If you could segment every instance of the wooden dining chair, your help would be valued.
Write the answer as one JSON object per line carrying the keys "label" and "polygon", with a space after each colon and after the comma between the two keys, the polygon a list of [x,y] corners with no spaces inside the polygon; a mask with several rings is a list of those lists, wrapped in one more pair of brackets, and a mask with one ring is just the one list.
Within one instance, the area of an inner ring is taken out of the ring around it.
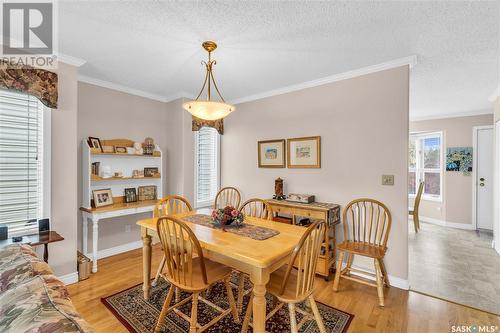
{"label": "wooden dining chair", "polygon": [[224,208],[227,206],[231,206],[235,208],[238,208],[240,204],[241,200],[241,195],[237,188],[231,187],[223,187],[217,194],[215,198],[214,207],[214,209]]}
{"label": "wooden dining chair", "polygon": [[[271,274],[270,279],[267,285],[267,290],[272,296],[277,298],[278,303],[269,313],[266,317],[266,320],[272,317],[276,312],[282,308],[285,303],[288,304],[290,316],[290,325],[292,333],[297,333],[305,322],[312,319],[315,320],[321,333],[327,333],[316,303],[313,296],[316,267],[322,244],[324,240],[326,229],[326,223],[323,221],[316,221],[310,225],[294,249],[287,265],[276,271]],[[245,318],[243,323],[242,332],[246,333],[249,325],[253,307],[252,305],[253,299],[253,294],[247,307]],[[295,305],[308,299],[312,314]],[[296,312],[301,313],[302,319],[297,325]]]}
{"label": "wooden dining chair", "polygon": [[419,208],[421,200],[423,193],[425,183],[424,182],[420,182],[414,202],[414,206],[413,208],[409,208],[409,215],[413,215],[413,220],[415,232],[417,233],[420,228],[419,217]]}
{"label": "wooden dining chair", "polygon": [[[168,196],[159,200],[154,210],[153,216],[157,218],[164,216],[177,214],[190,212],[193,210],[191,205],[188,200],[180,196],[171,195],[173,196]],[[164,268],[166,259],[164,254],[159,266],[154,280],[152,284],[156,285],[161,274]]]}
{"label": "wooden dining chair", "polygon": [[[157,225],[157,230],[166,259],[167,272],[161,274],[172,285],[169,289],[154,332],[159,332],[166,316],[170,311],[174,311],[180,317],[189,322],[189,333],[200,333],[212,326],[232,312],[234,321],[238,323],[239,319],[231,287],[229,282],[232,269],[224,265],[205,259],[200,243],[189,227],[178,218],[171,216],[167,216],[158,218]],[[220,281],[224,281],[228,299],[229,309],[223,309],[202,297],[202,293],[210,286]],[[199,300],[221,313],[203,326],[197,322],[197,313]],[[172,300],[175,287],[192,295],[170,306]],[[177,309],[192,300],[190,317]]]}
{"label": "wooden dining chair", "polygon": [[[273,218],[273,214],[271,206],[265,200],[257,198],[252,198],[243,203],[238,209],[246,216],[254,217],[263,219],[272,220]],[[251,292],[251,289],[244,290],[245,278],[246,274],[242,272],[238,272],[239,276],[238,290],[237,305],[238,313],[241,313],[242,309],[243,301],[244,296],[245,296]]]}
{"label": "wooden dining chair", "polygon": [[[391,227],[392,219],[389,209],[382,203],[374,199],[362,198],[351,201],[345,208],[343,212],[344,234],[344,241],[336,246],[339,254],[337,264],[335,277],[333,287],[333,291],[338,291],[340,278],[343,278],[359,282],[377,288],[379,303],[380,306],[384,306],[384,298],[383,285],[389,286],[389,281],[383,260],[387,249],[387,242]],[[358,255],[374,259],[375,274],[365,271],[352,268],[352,263],[355,255]],[[351,272],[356,272],[375,277],[376,284],[366,280],[351,275]],[[342,269],[343,260],[346,253],[348,254],[346,267]]]}

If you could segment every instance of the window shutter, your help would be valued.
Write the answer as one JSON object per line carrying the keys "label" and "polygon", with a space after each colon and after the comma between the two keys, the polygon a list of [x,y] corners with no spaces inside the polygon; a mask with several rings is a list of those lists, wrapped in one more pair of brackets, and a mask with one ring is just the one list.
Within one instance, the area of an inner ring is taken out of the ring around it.
{"label": "window shutter", "polygon": [[43,114],[43,107],[37,98],[23,93],[0,89],[0,225],[7,225],[9,229],[9,235],[31,232],[37,230],[37,223],[30,223],[30,221],[38,219],[41,215],[42,199],[42,182]]}
{"label": "window shutter", "polygon": [[214,128],[203,127],[197,132],[196,149],[197,170],[196,181],[196,205],[197,207],[210,205],[215,198],[218,188],[218,143],[217,132]]}

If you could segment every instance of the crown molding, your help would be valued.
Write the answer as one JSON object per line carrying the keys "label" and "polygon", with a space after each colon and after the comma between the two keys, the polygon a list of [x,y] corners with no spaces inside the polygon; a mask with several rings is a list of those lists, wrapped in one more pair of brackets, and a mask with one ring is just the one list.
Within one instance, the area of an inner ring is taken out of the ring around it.
{"label": "crown molding", "polygon": [[386,62],[361,68],[354,70],[329,76],[322,78],[280,88],[236,99],[231,101],[231,104],[239,104],[265,98],[314,87],[352,78],[369,74],[402,66],[409,65],[410,69],[414,67],[417,63],[417,55],[412,55],[410,56],[396,59]]}
{"label": "crown molding", "polygon": [[433,120],[452,118],[466,117],[493,114],[493,110],[488,110],[482,109],[484,110],[479,110],[460,113],[447,114],[441,115],[435,115],[418,117],[410,116],[410,122],[418,121]]}
{"label": "crown molding", "polygon": [[60,62],[66,63],[67,64],[72,65],[76,67],[80,67],[86,63],[86,60],[78,58],[60,53],[58,53],[57,57],[57,61]]}
{"label": "crown molding", "polygon": [[489,98],[490,103],[491,102],[495,102],[496,99],[500,97],[500,84],[497,88],[492,94]]}
{"label": "crown molding", "polygon": [[97,79],[83,75],[78,75],[78,81],[98,86],[134,95],[162,102],[167,102],[172,101],[167,98],[161,95],[155,94],[132,88],[117,84],[107,81]]}

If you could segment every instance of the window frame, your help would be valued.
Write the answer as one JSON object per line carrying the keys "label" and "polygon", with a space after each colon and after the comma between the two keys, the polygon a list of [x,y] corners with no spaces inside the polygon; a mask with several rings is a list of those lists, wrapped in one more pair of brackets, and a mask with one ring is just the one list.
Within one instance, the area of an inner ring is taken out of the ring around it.
{"label": "window frame", "polygon": [[[444,186],[443,188],[444,180],[444,138],[443,131],[434,131],[430,132],[410,132],[409,141],[415,136],[417,144],[415,148],[416,152],[416,168],[411,168],[408,162],[408,174],[411,172],[415,172],[415,194],[408,194],[409,198],[414,199],[418,189],[418,185],[422,179],[422,175],[427,172],[430,173],[439,173],[440,177],[440,192],[439,196],[425,193],[425,187],[421,199],[424,200],[442,203],[444,196]],[[440,141],[439,168],[424,168],[422,163],[423,155],[423,151],[421,147],[419,147],[422,140],[428,138],[434,138],[439,137]]]}
{"label": "window frame", "polygon": [[[198,201],[198,162],[199,162],[198,158],[199,146],[198,141],[199,135],[199,131],[195,131],[194,134],[194,193],[193,197],[194,203],[194,208],[208,208],[213,206],[213,202],[215,199],[215,197],[211,199],[203,201]],[[216,179],[216,185],[217,193],[220,189],[221,162],[221,155],[220,151],[221,143],[221,136],[216,130],[211,128],[216,131],[215,149],[216,157],[215,159],[217,172]]]}
{"label": "window frame", "polygon": [[[46,218],[51,219],[51,152],[52,140],[51,121],[52,123],[51,114],[52,110],[41,103],[41,101],[37,99],[39,111],[42,113],[41,118],[42,123],[41,127],[43,132],[42,135],[42,148],[41,179],[42,177],[41,186],[39,212],[38,220]],[[23,230],[19,230],[14,232],[8,230],[8,237],[20,236],[38,233],[38,223],[31,228]],[[25,93],[16,91],[15,93],[30,95]],[[14,91],[8,91],[11,93]]]}

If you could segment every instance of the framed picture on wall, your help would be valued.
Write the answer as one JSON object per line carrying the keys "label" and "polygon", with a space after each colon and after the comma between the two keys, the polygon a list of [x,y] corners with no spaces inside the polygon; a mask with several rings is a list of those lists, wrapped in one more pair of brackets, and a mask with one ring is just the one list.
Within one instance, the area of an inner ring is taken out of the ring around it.
{"label": "framed picture on wall", "polygon": [[258,168],[285,168],[285,142],[284,138],[279,140],[274,140],[258,141]]}
{"label": "framed picture on wall", "polygon": [[287,139],[287,160],[288,168],[321,168],[321,136],[314,136],[312,137],[307,137]]}

